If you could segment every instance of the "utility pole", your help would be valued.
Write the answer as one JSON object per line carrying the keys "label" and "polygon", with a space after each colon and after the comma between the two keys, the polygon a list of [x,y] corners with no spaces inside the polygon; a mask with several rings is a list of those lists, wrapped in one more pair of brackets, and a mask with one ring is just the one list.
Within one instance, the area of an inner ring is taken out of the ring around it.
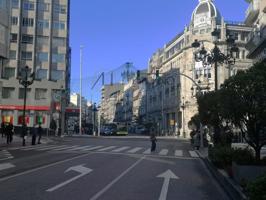
{"label": "utility pole", "polygon": [[83,47],[81,44],[80,49],[80,99],[79,103],[80,105],[79,120],[79,132],[80,136],[82,134],[81,129],[82,131],[82,63],[83,65],[82,61],[83,51]]}

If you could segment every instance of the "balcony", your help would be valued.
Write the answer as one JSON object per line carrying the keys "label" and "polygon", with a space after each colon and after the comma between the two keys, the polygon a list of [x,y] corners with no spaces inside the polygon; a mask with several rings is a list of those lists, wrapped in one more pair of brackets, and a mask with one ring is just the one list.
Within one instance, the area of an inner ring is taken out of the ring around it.
{"label": "balcony", "polygon": [[246,11],[246,18],[245,23],[250,26],[252,25],[258,16],[259,14],[260,4],[260,0],[253,0],[250,4],[247,10]]}

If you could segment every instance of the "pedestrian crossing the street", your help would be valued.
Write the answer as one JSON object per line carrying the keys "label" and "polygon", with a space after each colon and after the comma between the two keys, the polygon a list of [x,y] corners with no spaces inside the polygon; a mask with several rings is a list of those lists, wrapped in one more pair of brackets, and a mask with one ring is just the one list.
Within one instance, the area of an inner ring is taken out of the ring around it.
{"label": "pedestrian crossing the street", "polygon": [[0,150],[0,161],[14,158],[9,151],[5,150]]}
{"label": "pedestrian crossing the street", "polygon": [[25,147],[15,148],[12,150],[31,151],[45,151],[51,153],[79,153],[77,152],[84,153],[89,152],[91,151],[100,153],[103,152],[117,153],[130,154],[135,154],[152,155],[176,157],[185,157],[198,158],[199,156],[197,152],[192,150],[171,149],[163,148],[159,149],[158,147],[155,152],[151,152],[150,148],[139,147],[125,146],[104,146],[100,145],[96,146],[92,145],[50,145],[45,144],[47,145],[38,145]]}

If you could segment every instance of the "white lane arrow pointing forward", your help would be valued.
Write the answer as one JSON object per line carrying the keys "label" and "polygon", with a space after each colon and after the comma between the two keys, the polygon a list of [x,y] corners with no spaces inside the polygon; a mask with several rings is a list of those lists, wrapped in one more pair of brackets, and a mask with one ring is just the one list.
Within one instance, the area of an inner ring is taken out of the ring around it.
{"label": "white lane arrow pointing forward", "polygon": [[75,166],[68,168],[65,172],[65,173],[68,172],[72,170],[77,172],[80,173],[80,174],[66,181],[51,188],[46,190],[48,192],[53,192],[53,191],[58,189],[81,177],[91,172],[92,170],[92,169],[85,167],[82,165],[77,165],[79,166]]}
{"label": "white lane arrow pointing forward", "polygon": [[176,176],[171,170],[167,170],[167,171],[157,176],[159,178],[164,178],[164,182],[162,188],[159,200],[166,200],[168,191],[168,187],[169,185],[170,179],[178,179],[180,178]]}

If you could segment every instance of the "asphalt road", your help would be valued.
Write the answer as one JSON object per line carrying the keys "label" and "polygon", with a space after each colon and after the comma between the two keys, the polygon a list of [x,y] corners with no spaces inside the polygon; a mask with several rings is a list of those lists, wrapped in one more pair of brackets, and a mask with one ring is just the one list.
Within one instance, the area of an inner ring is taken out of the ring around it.
{"label": "asphalt road", "polygon": [[[63,138],[48,144],[22,147],[12,147],[7,150],[14,158],[4,161],[0,161],[0,188],[1,200],[104,200],[182,200],[227,200],[228,198],[218,184],[212,177],[204,165],[202,161],[186,141],[170,140],[158,140],[158,145],[155,154],[148,151],[150,143],[147,139],[106,138]],[[6,169],[2,168],[3,164],[6,164]]]}

